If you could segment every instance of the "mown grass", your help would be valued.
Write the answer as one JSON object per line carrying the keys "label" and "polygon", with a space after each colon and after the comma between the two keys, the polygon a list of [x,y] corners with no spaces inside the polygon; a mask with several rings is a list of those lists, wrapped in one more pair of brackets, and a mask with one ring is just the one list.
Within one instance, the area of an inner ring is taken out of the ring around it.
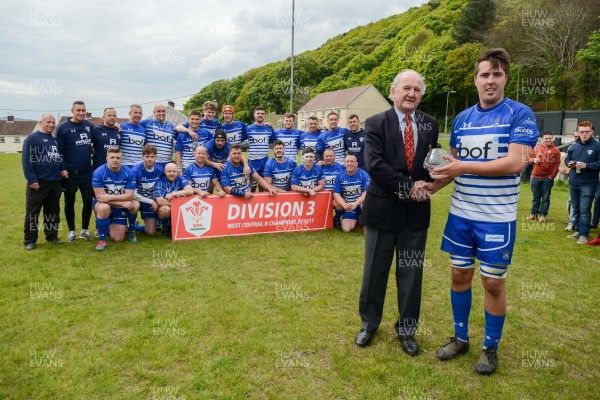
{"label": "mown grass", "polygon": [[0,398],[20,399],[89,398],[131,399],[148,398],[226,399],[248,398],[367,399],[524,398],[599,398],[597,356],[599,350],[598,295],[600,256],[597,248],[577,245],[563,232],[568,193],[565,186],[558,185],[553,192],[549,223],[526,222],[531,197],[530,186],[523,184],[519,210],[516,252],[507,283],[509,309],[501,346],[499,371],[491,377],[479,377],[473,370],[483,335],[482,288],[476,282],[470,334],[473,340],[470,354],[449,362],[438,362],[434,353],[452,332],[448,259],[438,248],[448,209],[449,188],[433,197],[433,217],[427,245],[421,328],[418,337],[423,351],[413,359],[402,353],[392,325],[396,319],[394,278],[390,282],[383,322],[370,347],[361,350],[352,342],[360,324],[357,308],[362,273],[363,235],[357,232],[325,231],[211,239],[173,244],[162,238],[141,237],[139,244],[109,242],[107,252],[95,252],[93,243],[81,241],[56,248],[40,241],[36,251],[26,252],[21,244],[25,184],[17,155],[0,155],[0,175],[3,188],[0,199],[2,257],[0,279]]}

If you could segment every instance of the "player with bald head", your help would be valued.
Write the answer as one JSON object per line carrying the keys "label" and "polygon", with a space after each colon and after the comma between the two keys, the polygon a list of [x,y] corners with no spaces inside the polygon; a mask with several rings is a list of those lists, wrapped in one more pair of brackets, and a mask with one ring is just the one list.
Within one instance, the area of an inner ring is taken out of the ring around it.
{"label": "player with bald head", "polygon": [[166,164],[163,175],[157,182],[154,189],[155,200],[159,207],[158,212],[159,221],[161,225],[163,237],[171,237],[171,225],[170,221],[171,213],[171,203],[172,199],[194,195],[194,191],[191,185],[183,177],[178,174],[178,168],[175,163],[171,162]]}

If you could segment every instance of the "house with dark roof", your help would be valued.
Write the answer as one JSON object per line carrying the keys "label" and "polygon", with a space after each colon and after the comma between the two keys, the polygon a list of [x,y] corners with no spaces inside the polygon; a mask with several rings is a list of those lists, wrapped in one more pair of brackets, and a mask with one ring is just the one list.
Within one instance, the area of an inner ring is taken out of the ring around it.
{"label": "house with dark roof", "polygon": [[336,112],[339,116],[339,126],[344,127],[348,127],[347,122],[349,115],[356,114],[359,118],[361,123],[369,117],[375,114],[390,109],[390,104],[373,85],[366,85],[357,87],[318,94],[301,108],[298,112],[298,129],[307,130],[308,117],[315,116],[319,119],[321,126],[327,127],[327,115],[331,112]]}
{"label": "house with dark roof", "polygon": [[21,120],[14,120],[12,121],[0,120],[0,152],[5,153],[18,152],[22,151],[22,146],[23,142],[28,135],[38,129],[39,121]]}

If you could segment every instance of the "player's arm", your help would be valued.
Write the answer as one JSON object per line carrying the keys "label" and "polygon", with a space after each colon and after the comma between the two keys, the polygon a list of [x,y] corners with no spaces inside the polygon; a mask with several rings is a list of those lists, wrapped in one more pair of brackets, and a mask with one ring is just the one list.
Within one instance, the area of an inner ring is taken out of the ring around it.
{"label": "player's arm", "polygon": [[119,206],[120,208],[122,202],[127,202],[133,200],[134,190],[128,189],[125,190],[125,193],[116,195],[114,194],[107,194],[103,187],[94,187],[93,189],[96,198],[98,202],[106,203],[112,206]]}
{"label": "player's arm", "polygon": [[224,197],[226,194],[218,179],[215,177],[216,178],[212,178],[211,182],[212,182],[214,186],[217,191],[217,193],[220,197]]}
{"label": "player's arm", "polygon": [[173,192],[174,197],[184,197],[191,196],[194,194],[194,190],[190,184],[188,183],[183,189],[179,191]]}
{"label": "player's arm", "polygon": [[272,197],[278,193],[276,189],[265,181],[257,172],[254,172],[251,176],[258,184],[261,187],[269,192],[269,193]]}
{"label": "player's arm", "polygon": [[157,204],[159,207],[164,206],[170,206],[170,202],[165,198],[163,197],[157,197],[155,200]]}
{"label": "player's arm", "polygon": [[[512,143],[508,147],[508,156],[485,162],[467,162],[461,161],[455,158],[448,157],[450,164],[434,169],[431,173],[438,176],[443,179],[454,178],[461,175],[466,174],[490,177],[496,177],[514,174],[520,174],[528,163],[529,156],[532,148],[524,144]],[[453,156],[457,153],[453,148]]]}
{"label": "player's arm", "polygon": [[[132,207],[134,198],[134,194],[135,190],[130,189],[126,189],[124,194],[120,195],[113,195],[115,199],[109,201],[108,203],[110,206],[127,208],[128,209]],[[116,199],[117,196],[118,197],[122,197],[127,197],[128,195],[128,200],[124,200]]]}
{"label": "player's arm", "polygon": [[198,134],[191,129],[192,128],[187,128],[183,125],[182,124],[178,124],[174,129],[177,133],[186,133],[190,135],[194,141],[197,141],[199,138]]}
{"label": "player's arm", "polygon": [[175,156],[175,162],[177,166],[178,169],[178,173],[180,176],[183,175],[182,164],[182,152],[178,151],[176,151]]}
{"label": "player's arm", "polygon": [[325,179],[321,179],[317,181],[317,185],[312,189],[316,192],[319,192],[324,190],[325,183]]}
{"label": "player's arm", "polygon": [[205,159],[205,164],[210,167],[212,167],[218,170],[218,171],[222,171],[222,170],[224,167],[224,163],[220,163],[211,161],[208,159],[206,161]]}
{"label": "player's arm", "polygon": [[334,191],[333,196],[334,199],[341,208],[346,209],[347,205],[347,203],[340,193],[335,192]]}

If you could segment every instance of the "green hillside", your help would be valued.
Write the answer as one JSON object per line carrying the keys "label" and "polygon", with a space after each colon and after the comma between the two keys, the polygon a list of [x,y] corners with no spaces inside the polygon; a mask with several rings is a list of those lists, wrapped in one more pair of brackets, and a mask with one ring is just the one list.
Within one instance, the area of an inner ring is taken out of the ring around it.
{"label": "green hillside", "polygon": [[[476,93],[472,78],[473,65],[483,47],[506,47],[514,58],[507,95],[525,102],[536,110],[600,108],[600,77],[598,69],[600,3],[589,0],[551,1],[437,0],[432,0],[423,5],[364,26],[360,26],[329,40],[320,47],[297,55],[294,62],[294,111],[319,93],[373,83],[386,98],[391,80],[401,69],[412,68],[426,76],[427,90],[420,108],[438,118],[444,118],[447,90],[454,90],[458,93],[450,97],[451,116],[476,101]],[[253,108],[260,104],[270,111],[282,113],[289,109],[289,80],[290,58],[252,69],[235,78],[218,80],[204,87],[184,105],[184,112],[201,106],[204,101],[217,98],[220,104],[233,104],[236,109],[236,118],[250,123]],[[581,14],[581,6],[590,12]]]}

